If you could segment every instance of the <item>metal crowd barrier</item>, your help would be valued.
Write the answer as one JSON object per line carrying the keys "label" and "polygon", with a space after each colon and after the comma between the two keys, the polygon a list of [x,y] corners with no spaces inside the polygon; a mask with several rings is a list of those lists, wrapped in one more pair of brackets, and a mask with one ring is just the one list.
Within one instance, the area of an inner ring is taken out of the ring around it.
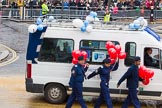
{"label": "metal crowd barrier", "polygon": [[[54,15],[56,17],[54,18],[61,19],[59,18],[66,19],[73,19],[78,18],[85,19],[85,18],[88,14],[89,16],[90,10],[84,10],[68,9],[60,9],[52,8],[50,12],[50,14]],[[150,10],[145,10],[143,15],[140,11],[134,10],[120,10],[116,13],[111,12],[111,16],[117,18],[132,18],[142,16],[146,18],[149,18],[150,16]],[[1,17],[4,18],[20,18],[20,9],[8,8],[2,8],[0,14],[1,12]],[[36,18],[40,16],[41,16],[41,9],[31,9],[27,8],[29,9],[24,9],[25,14],[24,14],[25,19],[31,19]],[[154,18],[158,19],[162,19],[162,10],[154,10]],[[102,19],[105,13],[105,11],[104,11],[100,10],[102,11],[97,11],[98,15],[99,18]]]}

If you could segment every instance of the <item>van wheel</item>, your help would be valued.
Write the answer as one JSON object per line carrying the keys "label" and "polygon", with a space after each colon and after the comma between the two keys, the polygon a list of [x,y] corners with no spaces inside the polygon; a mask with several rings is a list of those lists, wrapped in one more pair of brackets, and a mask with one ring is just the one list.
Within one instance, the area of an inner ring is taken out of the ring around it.
{"label": "van wheel", "polygon": [[46,86],[44,94],[46,100],[51,103],[55,104],[59,104],[63,103],[66,99],[67,98],[67,94],[66,90],[62,85],[58,84],[50,84]]}

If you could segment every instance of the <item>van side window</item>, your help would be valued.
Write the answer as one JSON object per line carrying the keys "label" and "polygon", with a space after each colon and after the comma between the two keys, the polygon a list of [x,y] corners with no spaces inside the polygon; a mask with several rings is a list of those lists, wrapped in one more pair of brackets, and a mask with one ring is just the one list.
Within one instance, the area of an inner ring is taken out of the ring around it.
{"label": "van side window", "polygon": [[125,45],[125,51],[127,54],[127,56],[125,60],[125,64],[126,66],[130,66],[133,62],[133,60],[136,55],[136,43],[132,42],[127,42]]}
{"label": "van side window", "polygon": [[155,68],[160,68],[160,62],[159,64],[160,58],[159,53],[159,49],[157,48],[146,47],[144,50],[144,65],[148,67]]}
{"label": "van side window", "polygon": [[[107,41],[103,41],[89,40],[81,40],[80,43],[80,50],[83,50],[87,52],[88,56],[87,61],[92,64],[102,64],[102,62],[105,58],[109,56],[108,53],[107,48],[106,50],[105,45]],[[115,45],[119,44],[119,42],[113,41],[112,41]]]}
{"label": "van side window", "polygon": [[39,55],[38,60],[42,62],[56,62],[67,63],[71,63],[72,59],[72,54],[71,54],[73,50],[74,46],[74,41],[69,39],[65,39],[51,38],[47,38],[43,39],[43,41]]}

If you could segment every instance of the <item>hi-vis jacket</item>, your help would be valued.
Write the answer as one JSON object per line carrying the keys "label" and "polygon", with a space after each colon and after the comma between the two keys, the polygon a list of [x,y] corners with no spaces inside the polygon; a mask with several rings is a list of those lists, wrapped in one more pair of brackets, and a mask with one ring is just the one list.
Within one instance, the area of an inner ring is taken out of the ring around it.
{"label": "hi-vis jacket", "polygon": [[104,19],[105,24],[106,22],[110,22],[110,14],[105,14]]}
{"label": "hi-vis jacket", "polygon": [[48,14],[49,10],[47,5],[44,3],[41,5],[42,9],[42,15],[44,15]]}

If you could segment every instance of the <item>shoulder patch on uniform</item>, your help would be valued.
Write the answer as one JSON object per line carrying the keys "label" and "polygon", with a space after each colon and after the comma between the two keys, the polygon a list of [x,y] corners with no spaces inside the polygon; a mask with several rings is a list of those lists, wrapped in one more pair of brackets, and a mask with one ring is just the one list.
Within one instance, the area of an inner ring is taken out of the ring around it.
{"label": "shoulder patch on uniform", "polygon": [[75,71],[74,70],[70,73],[75,74]]}
{"label": "shoulder patch on uniform", "polygon": [[103,68],[103,66],[102,66],[99,68]]}
{"label": "shoulder patch on uniform", "polygon": [[98,71],[98,69],[97,69],[93,72],[97,73]]}
{"label": "shoulder patch on uniform", "polygon": [[74,67],[79,67],[76,65],[74,65]]}

